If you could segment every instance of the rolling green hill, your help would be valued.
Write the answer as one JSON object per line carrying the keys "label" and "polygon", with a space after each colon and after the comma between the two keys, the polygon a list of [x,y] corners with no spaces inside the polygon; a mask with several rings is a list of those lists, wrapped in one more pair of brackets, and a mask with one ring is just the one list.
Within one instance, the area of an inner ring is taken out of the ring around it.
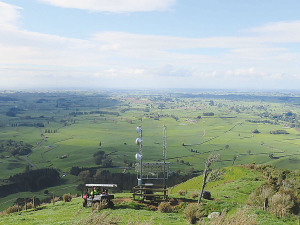
{"label": "rolling green hill", "polygon": [[[157,211],[157,205],[146,202],[132,201],[130,193],[125,193],[115,194],[115,208],[92,212],[92,208],[82,208],[82,198],[73,198],[71,202],[67,202],[59,201],[54,204],[48,204],[41,206],[34,210],[22,211],[6,215],[0,216],[0,224],[98,224],[91,222],[100,219],[102,224],[188,224],[187,220],[184,215],[184,209],[190,204],[196,204],[197,200],[193,198],[192,194],[200,189],[202,182],[202,177],[201,175],[169,189],[169,201],[175,203],[172,207],[173,213],[163,213]],[[201,207],[204,211],[203,223],[209,224],[213,221],[205,217],[211,212],[221,212],[226,209],[227,214],[227,218],[234,217],[238,217],[239,210],[248,204],[249,196],[257,190],[262,184],[266,184],[266,170],[273,174],[279,174],[280,170],[277,170],[272,167],[265,167],[249,165],[243,168],[238,166],[224,168],[226,172],[223,180],[209,183],[206,189],[210,191],[212,195],[212,200],[203,199]],[[298,220],[294,215],[288,215],[283,218],[276,217],[273,213],[264,211],[260,207],[254,206],[248,206],[247,215],[255,216],[257,224],[297,224]],[[286,181],[295,174],[290,171],[289,175],[286,177]],[[180,190],[184,190],[184,194],[179,195]],[[260,172],[261,168],[264,172]]]}

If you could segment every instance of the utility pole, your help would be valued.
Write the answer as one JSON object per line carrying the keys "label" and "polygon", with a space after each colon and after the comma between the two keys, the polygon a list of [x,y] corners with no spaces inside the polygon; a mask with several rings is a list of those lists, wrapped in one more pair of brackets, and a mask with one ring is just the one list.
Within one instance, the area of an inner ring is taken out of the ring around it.
{"label": "utility pole", "polygon": [[163,149],[164,165],[164,176],[163,183],[163,187],[165,190],[166,182],[166,167],[165,169],[166,163],[166,127],[164,124],[163,131],[163,140],[164,138],[163,145]]}

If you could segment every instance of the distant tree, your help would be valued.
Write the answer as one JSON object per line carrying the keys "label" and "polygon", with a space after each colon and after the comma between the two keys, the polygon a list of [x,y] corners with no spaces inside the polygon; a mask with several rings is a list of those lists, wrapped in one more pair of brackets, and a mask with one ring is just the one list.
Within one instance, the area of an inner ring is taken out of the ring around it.
{"label": "distant tree", "polygon": [[105,159],[102,164],[103,167],[111,167],[112,165],[112,159]]}
{"label": "distant tree", "polygon": [[253,133],[261,133],[256,129],[251,132]]}
{"label": "distant tree", "polygon": [[6,112],[6,116],[12,117],[16,117],[16,113],[9,111],[10,112]]}
{"label": "distant tree", "polygon": [[226,146],[225,144],[225,149],[228,149],[229,147],[228,143]]}
{"label": "distant tree", "polygon": [[236,154],[233,158],[232,166],[233,166],[237,158]]}
{"label": "distant tree", "polygon": [[185,172],[187,176],[191,176],[193,174],[194,168],[193,167],[189,167],[185,169]]}
{"label": "distant tree", "polygon": [[94,161],[96,165],[101,165],[102,163],[102,157],[98,156],[94,158]]}
{"label": "distant tree", "polygon": [[105,151],[97,151],[97,152],[93,154],[93,157],[101,156],[102,158],[105,154]]}
{"label": "distant tree", "polygon": [[248,150],[247,152],[250,156],[251,154],[251,150]]}
{"label": "distant tree", "polygon": [[80,172],[78,175],[79,180],[86,182],[88,182],[90,179],[90,171],[89,170],[85,170],[85,171]]}
{"label": "distant tree", "polygon": [[96,181],[97,180],[101,179],[101,171],[99,170],[98,169],[93,177]]}
{"label": "distant tree", "polygon": [[203,116],[214,116],[214,113],[212,112],[205,112],[204,111]]}
{"label": "distant tree", "polygon": [[70,174],[77,176],[78,176],[78,175],[81,171],[79,167],[77,166],[73,166],[70,171]]}
{"label": "distant tree", "polygon": [[160,103],[158,107],[158,109],[164,109],[165,108],[165,104],[161,103]]}

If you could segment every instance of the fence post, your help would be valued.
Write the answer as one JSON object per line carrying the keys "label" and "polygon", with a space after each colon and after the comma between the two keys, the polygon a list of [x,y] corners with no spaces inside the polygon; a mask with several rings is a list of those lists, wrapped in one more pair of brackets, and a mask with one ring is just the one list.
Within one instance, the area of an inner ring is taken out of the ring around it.
{"label": "fence post", "polygon": [[33,196],[33,207],[36,208],[36,196]]}

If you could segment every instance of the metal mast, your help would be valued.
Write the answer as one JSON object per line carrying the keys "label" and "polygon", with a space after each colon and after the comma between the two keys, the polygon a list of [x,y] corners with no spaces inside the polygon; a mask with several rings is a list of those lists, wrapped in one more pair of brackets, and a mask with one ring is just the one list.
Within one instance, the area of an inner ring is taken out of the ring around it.
{"label": "metal mast", "polygon": [[136,154],[136,159],[140,161],[140,179],[138,179],[138,185],[142,185],[142,180],[143,176],[142,171],[143,173],[142,168],[142,125],[141,125],[136,128],[138,134],[139,132],[140,134],[139,138],[136,139],[136,144],[140,145],[139,146],[139,153]]}
{"label": "metal mast", "polygon": [[[142,184],[143,175],[142,170],[142,141],[141,142],[139,148],[139,154],[141,155],[140,166],[140,174],[141,186]],[[138,126],[140,127],[140,139],[142,140],[142,129],[142,125]]]}
{"label": "metal mast", "polygon": [[166,165],[166,127],[164,124],[163,131],[163,140],[164,138],[163,145],[163,149],[164,165],[164,175],[163,184],[163,188],[165,188],[166,178],[166,173],[165,175],[166,171],[165,173],[166,169],[165,167]]}

